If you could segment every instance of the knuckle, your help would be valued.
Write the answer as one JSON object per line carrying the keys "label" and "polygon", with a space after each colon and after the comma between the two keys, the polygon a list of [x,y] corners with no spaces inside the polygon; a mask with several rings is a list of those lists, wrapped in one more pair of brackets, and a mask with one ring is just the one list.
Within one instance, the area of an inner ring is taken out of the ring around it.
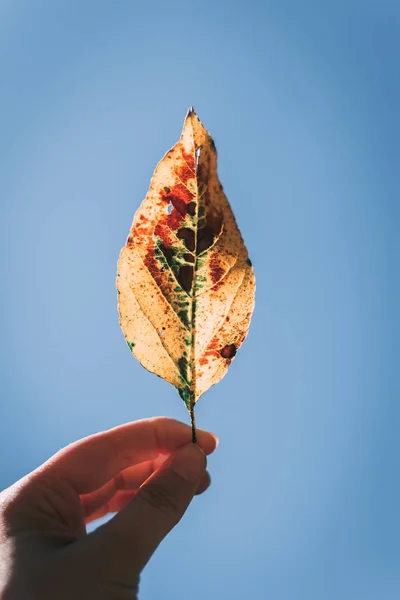
{"label": "knuckle", "polygon": [[148,483],[137,491],[137,495],[141,500],[145,502],[153,508],[169,516],[178,517],[181,511],[180,511],[178,499],[163,486],[156,483]]}

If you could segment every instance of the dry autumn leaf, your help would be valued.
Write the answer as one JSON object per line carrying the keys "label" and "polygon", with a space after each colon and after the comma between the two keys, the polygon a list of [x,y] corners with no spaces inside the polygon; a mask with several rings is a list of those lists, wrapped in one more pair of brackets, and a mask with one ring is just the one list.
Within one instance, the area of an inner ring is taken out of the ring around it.
{"label": "dry autumn leaf", "polygon": [[194,442],[196,438],[194,405],[202,394],[223,377],[247,334],[254,305],[255,280],[251,263],[231,209],[217,175],[215,144],[194,111],[190,109],[185,120],[181,138],[157,165],[146,197],[136,213],[127,242],[119,256],[117,284],[121,327],[131,351],[144,367],[174,385],[185,402],[191,417]]}

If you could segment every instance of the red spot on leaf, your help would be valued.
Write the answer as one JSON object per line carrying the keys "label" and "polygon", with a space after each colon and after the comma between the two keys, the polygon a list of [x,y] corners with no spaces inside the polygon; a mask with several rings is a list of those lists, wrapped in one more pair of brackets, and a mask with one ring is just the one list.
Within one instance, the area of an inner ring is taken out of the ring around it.
{"label": "red spot on leaf", "polygon": [[175,231],[182,225],[183,219],[183,218],[180,212],[174,208],[171,213],[172,214],[167,215],[166,222],[167,226],[173,231]]}
{"label": "red spot on leaf", "polygon": [[171,191],[163,198],[172,204],[172,212],[167,217],[167,224],[172,230],[176,230],[181,224],[186,215],[187,209],[187,205],[192,199],[194,195],[181,182],[172,187],[172,189],[168,188]]}
{"label": "red spot on leaf", "polygon": [[[221,265],[220,263],[217,255],[213,255],[210,260],[210,273],[213,284],[215,284],[220,281],[225,272],[225,270]],[[216,287],[215,285],[214,290],[215,292]]]}
{"label": "red spot on leaf", "polygon": [[194,154],[185,152],[182,145],[181,149],[182,159],[176,164],[175,169],[176,174],[182,182],[186,184],[189,179],[193,179],[195,176],[195,158]]}
{"label": "red spot on leaf", "polygon": [[187,165],[187,166],[192,172],[192,176],[194,175],[196,166],[195,153],[186,153],[182,145],[182,157]]}
{"label": "red spot on leaf", "polygon": [[152,250],[150,249],[147,253],[143,261],[148,270],[156,283],[160,286],[162,279],[162,274],[160,270],[159,265],[156,259]]}
{"label": "red spot on leaf", "polygon": [[155,227],[154,231],[154,235],[158,237],[162,240],[163,244],[163,246],[167,248],[168,247],[172,245],[172,239],[169,228],[161,221]]}
{"label": "red spot on leaf", "polygon": [[180,198],[176,196],[170,196],[170,200],[175,209],[184,217],[186,216],[186,205],[184,201]]}
{"label": "red spot on leaf", "polygon": [[218,337],[214,337],[209,344],[206,349],[203,355],[199,360],[199,364],[203,366],[207,364],[212,357],[217,358],[219,357],[218,345],[219,345]]}

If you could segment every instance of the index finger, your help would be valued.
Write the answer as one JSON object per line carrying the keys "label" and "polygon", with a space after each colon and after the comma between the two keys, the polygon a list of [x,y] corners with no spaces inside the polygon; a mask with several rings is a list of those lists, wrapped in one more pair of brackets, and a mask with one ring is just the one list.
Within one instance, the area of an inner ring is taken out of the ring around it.
{"label": "index finger", "polygon": [[[43,473],[63,479],[79,494],[86,494],[98,489],[124,469],[135,464],[156,458],[159,454],[170,453],[191,442],[191,427],[174,419],[163,417],[157,417],[137,421],[86,437],[72,444],[61,450],[39,468],[36,472]],[[197,438],[198,444],[207,455],[213,452],[218,442],[216,436],[203,430],[197,430]]]}

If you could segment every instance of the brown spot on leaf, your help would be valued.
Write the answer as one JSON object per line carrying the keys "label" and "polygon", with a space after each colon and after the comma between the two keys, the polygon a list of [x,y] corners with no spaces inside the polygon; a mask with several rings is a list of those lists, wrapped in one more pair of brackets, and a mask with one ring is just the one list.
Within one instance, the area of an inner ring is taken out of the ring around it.
{"label": "brown spot on leaf", "polygon": [[209,226],[213,232],[213,236],[217,236],[221,233],[223,219],[223,215],[221,211],[212,208],[209,211],[206,218],[207,226]]}
{"label": "brown spot on leaf", "polygon": [[188,265],[184,265],[180,267],[177,279],[182,288],[188,293],[192,288],[193,276],[194,270],[192,266]]}
{"label": "brown spot on leaf", "polygon": [[233,358],[236,354],[237,350],[235,344],[229,344],[231,345],[227,345],[222,348],[220,353],[223,358],[229,359]]}
{"label": "brown spot on leaf", "polygon": [[214,238],[213,231],[211,227],[207,226],[198,230],[197,243],[197,253],[200,253],[209,248],[213,244]]}
{"label": "brown spot on leaf", "polygon": [[195,262],[195,258],[193,254],[186,253],[183,255],[183,259],[187,262],[193,263]]}
{"label": "brown spot on leaf", "polygon": [[191,216],[195,216],[196,210],[196,202],[189,202],[186,207],[187,213]]}
{"label": "brown spot on leaf", "polygon": [[184,227],[185,228],[180,228],[177,233],[177,236],[185,241],[185,244],[188,250],[192,252],[195,250],[195,235],[194,230]]}
{"label": "brown spot on leaf", "polygon": [[164,188],[163,188],[166,193],[167,194],[168,194],[172,191],[171,190],[168,186],[164,186]]}
{"label": "brown spot on leaf", "polygon": [[188,366],[188,362],[186,357],[183,356],[179,358],[178,362],[178,366],[179,370],[184,377],[186,377],[186,374]]}
{"label": "brown spot on leaf", "polygon": [[173,257],[174,253],[174,251],[172,247],[167,247],[163,245],[161,245],[160,248],[162,252],[167,260],[167,262]]}

